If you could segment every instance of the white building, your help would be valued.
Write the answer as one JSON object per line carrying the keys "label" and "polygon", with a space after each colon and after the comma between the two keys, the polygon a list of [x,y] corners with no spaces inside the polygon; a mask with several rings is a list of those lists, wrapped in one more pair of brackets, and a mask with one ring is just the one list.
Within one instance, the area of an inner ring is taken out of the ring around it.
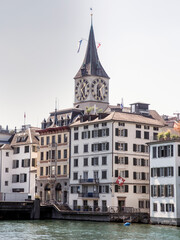
{"label": "white building", "polygon": [[3,144],[0,149],[0,161],[1,165],[0,169],[1,173],[0,187],[1,197],[2,200],[17,200],[14,198],[23,199],[16,193],[24,193],[20,195],[29,196],[33,199],[35,198],[36,186],[35,188],[36,183],[37,165],[37,150],[39,142],[38,135],[35,128],[28,127],[28,128],[21,131],[15,134],[14,135],[11,142],[8,144]]}
{"label": "white building", "polygon": [[[142,210],[141,211],[149,212],[149,154],[148,147],[146,143],[157,139],[158,130],[164,125],[158,118],[153,118],[152,115],[157,117],[157,112],[146,109],[146,114],[144,115],[134,112],[129,113],[121,112],[113,112],[109,114],[103,113],[96,115],[86,115],[82,117],[76,122],[71,125],[71,147],[70,180],[70,192],[69,205],[74,209],[78,209],[80,205],[85,209],[89,207],[94,210],[99,208],[105,211],[109,207],[116,211],[117,209],[122,210],[124,206]],[[117,186],[116,181],[119,176],[124,178],[125,182],[123,186]]]}
{"label": "white building", "polygon": [[150,214],[151,222],[154,223],[161,224],[180,225],[180,200],[179,202],[180,196],[180,140],[163,140],[165,141],[154,142],[149,144],[150,146],[150,168],[151,174],[150,183],[151,187],[150,208]]}

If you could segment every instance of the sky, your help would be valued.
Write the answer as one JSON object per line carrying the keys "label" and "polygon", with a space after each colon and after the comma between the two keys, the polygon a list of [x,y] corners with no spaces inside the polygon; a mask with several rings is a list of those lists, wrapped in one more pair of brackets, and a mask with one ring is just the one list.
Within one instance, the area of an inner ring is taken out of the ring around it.
{"label": "sky", "polygon": [[102,43],[98,53],[102,66],[110,77],[110,104],[121,103],[122,97],[125,106],[137,102],[150,103],[150,109],[155,109],[159,114],[172,115],[180,110],[180,0],[67,0],[0,0],[0,124],[5,128],[7,124],[11,130],[24,124],[24,111],[26,115],[26,123],[39,128],[43,119],[48,117],[50,112],[54,111],[56,98],[58,103],[58,109],[71,108],[74,102],[74,77],[78,71],[84,58],[87,42],[83,41],[80,51],[77,54],[78,42],[81,38],[88,39],[91,21],[90,8],[93,8],[93,24],[96,42]]}

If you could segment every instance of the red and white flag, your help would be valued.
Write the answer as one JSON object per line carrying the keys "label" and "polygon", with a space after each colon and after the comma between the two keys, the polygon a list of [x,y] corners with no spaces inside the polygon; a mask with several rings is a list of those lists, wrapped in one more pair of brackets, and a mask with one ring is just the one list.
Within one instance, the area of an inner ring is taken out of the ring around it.
{"label": "red and white flag", "polygon": [[117,184],[121,186],[124,184],[125,180],[124,178],[123,180],[123,178],[119,176],[117,180],[116,181]]}

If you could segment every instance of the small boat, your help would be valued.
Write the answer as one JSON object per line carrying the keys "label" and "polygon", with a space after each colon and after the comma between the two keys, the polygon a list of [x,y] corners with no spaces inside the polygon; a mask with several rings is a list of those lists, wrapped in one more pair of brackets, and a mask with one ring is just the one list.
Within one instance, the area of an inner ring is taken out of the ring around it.
{"label": "small boat", "polygon": [[124,226],[130,226],[131,223],[130,222],[126,222],[125,224],[124,222]]}

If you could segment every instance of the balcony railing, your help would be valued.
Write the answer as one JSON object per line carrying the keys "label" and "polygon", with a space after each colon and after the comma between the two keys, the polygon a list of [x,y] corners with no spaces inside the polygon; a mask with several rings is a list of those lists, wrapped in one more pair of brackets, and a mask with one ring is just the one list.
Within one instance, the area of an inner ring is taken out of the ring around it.
{"label": "balcony railing", "polygon": [[89,178],[87,179],[79,179],[79,183],[84,184],[99,184],[99,179],[97,178]]}
{"label": "balcony railing", "polygon": [[78,196],[84,198],[99,198],[99,193],[94,193],[90,192],[88,193],[79,193]]}

